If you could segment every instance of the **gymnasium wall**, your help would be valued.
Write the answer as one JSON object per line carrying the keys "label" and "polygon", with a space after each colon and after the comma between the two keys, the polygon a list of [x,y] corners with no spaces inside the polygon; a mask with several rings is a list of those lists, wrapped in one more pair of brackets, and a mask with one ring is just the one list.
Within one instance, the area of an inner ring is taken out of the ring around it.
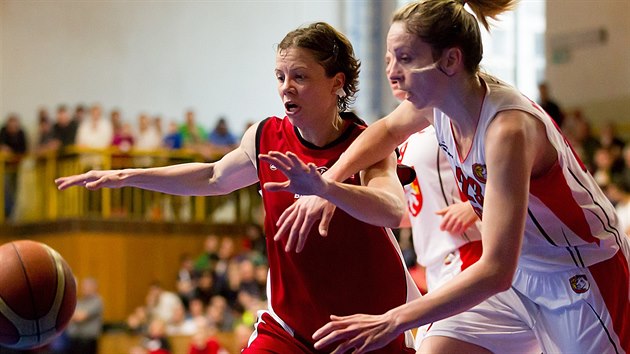
{"label": "gymnasium wall", "polygon": [[[626,131],[626,135],[630,137],[630,1],[624,0],[547,0],[547,77],[551,87],[551,93],[564,107],[582,107],[586,116],[597,126],[597,122],[605,120],[616,120]],[[604,41],[598,41],[597,32],[604,29],[608,38]]]}
{"label": "gymnasium wall", "polygon": [[111,108],[120,108],[125,119],[135,124],[138,113],[161,114],[165,124],[172,119],[183,121],[184,110],[195,108],[199,121],[207,128],[213,126],[219,115],[226,115],[234,132],[240,134],[248,120],[259,120],[271,115],[283,114],[284,110],[277,93],[273,71],[275,63],[275,45],[290,31],[301,25],[317,21],[326,21],[338,27],[339,2],[333,1],[174,1],[72,1],[64,0],[42,1],[2,0],[0,6],[0,117],[3,122],[8,112],[18,112],[28,130],[34,133],[36,110],[41,105],[53,110],[60,102],[74,107],[77,103],[91,104],[100,101],[107,114]]}
{"label": "gymnasium wall", "polygon": [[[49,233],[44,230],[26,230],[23,235],[6,236],[6,230],[0,238],[0,245],[13,240],[26,238],[45,243],[59,252],[68,263],[79,280],[89,277],[96,277],[105,304],[104,317],[106,322],[115,322],[124,321],[134,308],[144,304],[149,284],[158,279],[165,289],[175,290],[175,281],[179,267],[179,256],[186,252],[196,258],[202,252],[204,239],[212,231],[209,227],[207,232],[195,232],[185,231],[171,232],[152,229],[149,224],[144,226],[145,232],[139,231],[139,227],[128,226],[115,229],[92,230],[85,228],[69,227],[70,231],[60,231],[51,224],[48,230],[55,230]],[[224,232],[217,234],[238,238],[240,234],[234,228],[224,227]]]}

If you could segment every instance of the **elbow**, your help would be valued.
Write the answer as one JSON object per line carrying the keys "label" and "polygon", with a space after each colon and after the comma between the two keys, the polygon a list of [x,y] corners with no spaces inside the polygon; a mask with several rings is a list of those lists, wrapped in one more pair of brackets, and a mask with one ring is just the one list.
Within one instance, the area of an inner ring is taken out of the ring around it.
{"label": "elbow", "polygon": [[405,205],[402,201],[397,199],[396,201],[388,211],[389,212],[382,214],[385,216],[384,221],[384,227],[393,228],[397,228],[400,226],[404,216],[406,212]]}

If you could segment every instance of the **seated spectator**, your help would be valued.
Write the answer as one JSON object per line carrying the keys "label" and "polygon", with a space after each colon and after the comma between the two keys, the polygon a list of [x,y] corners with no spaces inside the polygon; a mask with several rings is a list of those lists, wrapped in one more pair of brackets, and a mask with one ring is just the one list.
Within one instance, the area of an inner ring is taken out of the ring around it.
{"label": "seated spectator", "polygon": [[216,337],[217,328],[213,326],[208,326],[205,328],[203,328],[193,335],[189,348],[188,354],[228,354],[227,350],[223,348]]}
{"label": "seated spectator", "polygon": [[117,148],[121,152],[125,153],[130,151],[134,146],[135,138],[130,124],[123,122],[120,127],[115,130],[112,141],[112,146]]}
{"label": "seated spectator", "polygon": [[77,301],[76,309],[67,328],[67,332],[69,339],[69,354],[94,354],[98,353],[98,341],[102,333],[103,317],[103,302],[98,290],[98,284],[95,278],[86,278],[80,283],[81,293]]}
{"label": "seated spectator", "polygon": [[[113,136],[114,132],[111,120],[102,118],[102,111],[100,106],[96,104],[90,108],[90,116],[82,120],[78,127],[76,138],[76,145],[83,148],[92,149],[105,149],[110,146],[113,140]],[[101,168],[102,162],[102,157],[98,154],[88,154],[81,157],[81,164],[86,169],[96,169]]]}
{"label": "seated spectator", "polygon": [[166,322],[160,318],[156,318],[151,321],[147,332],[141,340],[141,345],[147,352],[147,354],[171,354],[171,345],[166,333]]}
{"label": "seated spectator", "polygon": [[182,335],[189,336],[195,334],[198,330],[198,324],[192,317],[188,316],[187,312],[183,306],[179,306],[175,308],[171,321],[168,322],[166,326],[166,334],[169,336],[175,336]]}
{"label": "seated spectator", "polygon": [[225,298],[219,295],[215,295],[210,301],[210,303],[206,309],[206,315],[210,325],[216,326],[219,330],[224,332],[233,331],[235,322],[234,314],[227,301]]}
{"label": "seated spectator", "polygon": [[[157,128],[154,121],[151,120],[147,114],[140,114],[138,118],[138,132],[136,136],[136,141],[134,147],[137,150],[141,152],[153,152],[161,147],[162,141],[161,133]],[[152,166],[154,159],[150,156],[139,156],[134,159],[134,165],[137,167],[147,167]]]}
{"label": "seated spectator", "polygon": [[155,281],[150,285],[146,300],[148,312],[151,319],[157,318],[162,320],[166,323],[171,321],[177,308],[183,305],[179,297],[173,292],[163,289],[161,284],[159,281]]}
{"label": "seated spectator", "polygon": [[204,270],[200,275],[197,282],[197,285],[194,292],[194,297],[200,299],[203,303],[206,307],[209,303],[211,298],[218,293],[216,288],[215,279],[215,274],[210,270]]}
{"label": "seated spectator", "polygon": [[185,115],[185,123],[179,126],[179,131],[183,140],[183,147],[196,148],[199,144],[204,144],[207,140],[207,134],[205,130],[201,126],[197,124],[194,111],[188,110]]}
{"label": "seated spectator", "polygon": [[189,309],[189,302],[195,295],[195,291],[197,284],[198,275],[194,268],[194,263],[192,257],[187,253],[185,253],[180,256],[180,267],[177,274],[176,285],[177,293],[182,301],[186,309]]}
{"label": "seated spectator", "polygon": [[71,118],[67,109],[66,105],[60,105],[57,109],[56,117],[56,121],[53,127],[54,137],[58,144],[60,148],[64,148],[75,144],[76,137],[78,126],[78,121]]}
{"label": "seated spectator", "polygon": [[236,136],[229,130],[227,122],[225,118],[221,117],[217,122],[215,127],[208,136],[208,141],[216,152],[223,155],[232,150],[237,146],[239,142]]}
{"label": "seated spectator", "polygon": [[199,255],[194,264],[194,268],[196,272],[200,272],[206,270],[210,270],[214,271],[215,266],[219,259],[218,251],[219,251],[220,240],[219,236],[214,234],[210,234],[205,238],[203,246],[203,253]]}
{"label": "seated spectator", "polygon": [[35,153],[39,155],[43,155],[49,152],[57,150],[58,146],[57,142],[56,142],[52,123],[46,111],[41,109],[38,119],[38,123],[37,142],[35,149]]}
{"label": "seated spectator", "polygon": [[181,149],[183,146],[183,138],[181,133],[180,133],[178,125],[175,121],[171,121],[169,124],[168,130],[163,139],[163,146],[168,149],[173,150]]}

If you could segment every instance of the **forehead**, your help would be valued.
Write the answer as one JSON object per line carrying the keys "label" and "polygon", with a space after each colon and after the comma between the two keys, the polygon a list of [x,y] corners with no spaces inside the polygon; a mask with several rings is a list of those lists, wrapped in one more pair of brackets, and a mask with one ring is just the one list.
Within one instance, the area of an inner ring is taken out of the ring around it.
{"label": "forehead", "polygon": [[394,22],[390,27],[387,36],[387,48],[388,52],[394,52],[403,48],[412,49],[421,49],[420,46],[424,43],[415,35],[407,31],[405,25],[401,22]]}
{"label": "forehead", "polygon": [[294,68],[295,67],[307,67],[320,66],[316,60],[313,54],[310,50],[302,48],[296,47],[289,47],[291,48],[283,49],[279,50],[276,54],[276,68],[278,69],[282,67]]}

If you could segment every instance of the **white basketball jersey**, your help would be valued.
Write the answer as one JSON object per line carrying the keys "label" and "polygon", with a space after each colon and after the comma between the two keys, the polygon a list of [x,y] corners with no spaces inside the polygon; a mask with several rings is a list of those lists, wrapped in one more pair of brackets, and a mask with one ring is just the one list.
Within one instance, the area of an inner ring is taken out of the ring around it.
{"label": "white basketball jersey", "polygon": [[520,110],[528,113],[544,123],[548,138],[558,152],[558,163],[551,168],[546,175],[531,180],[524,238],[519,263],[520,269],[527,271],[559,271],[586,267],[610,258],[620,249],[628,249],[624,235],[620,230],[614,208],[588,172],[551,118],[536,104],[508,85],[493,78],[483,75],[487,89],[473,143],[467,156],[459,156],[449,118],[437,109],[434,113],[434,123],[440,145],[452,166],[461,189],[468,197],[478,214],[482,216],[487,174],[493,171],[486,171],[486,159],[484,145],[487,128],[499,111]]}
{"label": "white basketball jersey", "polygon": [[435,129],[430,126],[423,130],[410,136],[399,148],[400,153],[399,162],[415,169],[417,178],[411,183],[405,186],[405,192],[408,205],[407,209],[412,229],[414,248],[419,264],[426,267],[444,262],[445,258],[452,252],[468,242],[482,239],[479,230],[480,222],[477,223],[477,227],[471,227],[464,234],[458,235],[439,230],[443,217],[434,213],[450,205],[461,201],[460,193],[448,161],[438,147]]}

